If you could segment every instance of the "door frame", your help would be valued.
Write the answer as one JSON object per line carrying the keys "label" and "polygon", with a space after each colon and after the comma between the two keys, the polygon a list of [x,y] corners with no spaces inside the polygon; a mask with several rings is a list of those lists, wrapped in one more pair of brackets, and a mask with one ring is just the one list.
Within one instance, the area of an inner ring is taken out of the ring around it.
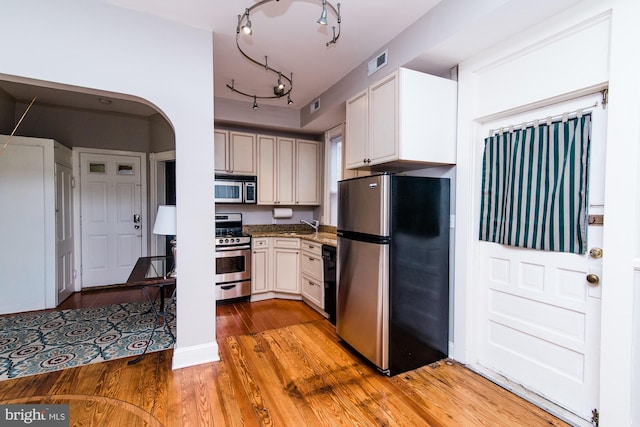
{"label": "door frame", "polygon": [[[154,224],[157,211],[157,206],[165,204],[165,195],[164,193],[165,187],[164,183],[165,175],[164,163],[168,161],[175,161],[176,157],[176,150],[167,151],[149,154],[149,224]],[[164,255],[162,251],[165,248],[157,242],[165,241],[163,236],[150,235],[150,244],[149,249],[151,254]]]}
{"label": "door frame", "polygon": [[76,279],[74,283],[74,291],[78,292],[82,290],[82,278],[80,273],[80,269],[82,265],[82,255],[81,198],[81,194],[80,190],[81,186],[80,159],[81,154],[116,155],[120,155],[136,157],[140,158],[141,194],[141,212],[142,218],[146,218],[142,232],[141,256],[147,256],[149,244],[149,226],[153,223],[148,216],[147,173],[147,154],[142,152],[138,152],[119,150],[98,149],[94,148],[74,147],[72,150],[73,174],[76,182],[73,191],[74,244],[75,250],[74,258]]}

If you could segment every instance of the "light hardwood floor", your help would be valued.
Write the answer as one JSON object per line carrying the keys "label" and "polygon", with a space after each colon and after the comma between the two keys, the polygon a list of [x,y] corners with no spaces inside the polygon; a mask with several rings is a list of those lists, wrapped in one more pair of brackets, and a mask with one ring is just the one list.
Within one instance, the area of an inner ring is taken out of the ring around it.
{"label": "light hardwood floor", "polygon": [[[446,360],[394,377],[383,376],[344,346],[336,335],[334,326],[301,302],[274,300],[255,303],[240,303],[218,307],[216,331],[222,361],[171,371],[172,350],[148,354],[137,365],[129,366],[126,359],[94,364],[47,374],[0,382],[0,403],[69,403],[72,426],[420,426],[562,426],[566,424],[453,361]],[[104,291],[73,296],[63,308],[119,302],[143,298],[135,292]]]}

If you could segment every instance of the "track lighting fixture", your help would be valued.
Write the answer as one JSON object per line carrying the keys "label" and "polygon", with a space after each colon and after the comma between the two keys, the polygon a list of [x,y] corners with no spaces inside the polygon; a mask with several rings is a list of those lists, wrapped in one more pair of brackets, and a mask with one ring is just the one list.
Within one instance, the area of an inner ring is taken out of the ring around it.
{"label": "track lighting fixture", "polygon": [[[246,20],[245,24],[241,27],[244,34],[249,35],[253,34],[252,33],[250,16],[249,15],[249,9],[246,9],[245,12],[244,16],[246,16]],[[239,23],[241,19],[240,15],[239,14]]]}
{"label": "track lighting fixture", "polygon": [[[258,109],[257,99],[277,99],[287,95],[287,105],[293,104],[290,94],[293,88],[293,72],[290,78],[283,75],[281,71],[271,68],[268,64],[268,59],[266,55],[263,63],[251,57],[243,51],[240,45],[241,32],[247,36],[252,36],[252,24],[250,18],[251,12],[255,9],[277,0],[262,0],[245,9],[244,13],[238,16],[238,20],[236,30],[236,45],[241,54],[251,62],[277,75],[277,82],[273,89],[273,95],[261,95],[248,93],[235,88],[235,83],[233,79],[231,85],[227,84],[227,87],[232,91],[239,94],[253,99],[253,109]],[[328,10],[336,17],[337,23],[337,33],[336,26],[332,26],[332,39],[326,43],[326,47],[336,43],[340,35],[341,22],[340,7],[340,2],[335,8],[328,0],[322,0],[322,11],[317,23],[323,25],[328,25]]]}
{"label": "track lighting fixture", "polygon": [[326,4],[326,0],[322,0],[322,11],[320,17],[317,22],[319,24],[324,25],[328,25],[327,16]]}

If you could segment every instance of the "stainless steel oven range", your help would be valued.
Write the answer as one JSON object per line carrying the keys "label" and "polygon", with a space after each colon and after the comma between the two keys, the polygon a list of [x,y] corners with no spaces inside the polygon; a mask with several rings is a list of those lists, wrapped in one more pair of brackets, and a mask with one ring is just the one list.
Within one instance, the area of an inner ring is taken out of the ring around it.
{"label": "stainless steel oven range", "polygon": [[216,298],[217,302],[229,302],[249,298],[251,294],[251,237],[242,232],[242,213],[225,213],[216,215],[215,219],[216,239],[215,243],[216,251],[216,266],[215,270]]}

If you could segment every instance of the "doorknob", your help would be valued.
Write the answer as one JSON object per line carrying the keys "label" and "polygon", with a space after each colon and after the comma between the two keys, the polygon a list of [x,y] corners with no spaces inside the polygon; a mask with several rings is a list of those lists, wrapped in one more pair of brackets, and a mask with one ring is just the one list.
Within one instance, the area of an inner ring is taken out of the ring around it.
{"label": "doorknob", "polygon": [[592,274],[587,274],[586,279],[589,284],[595,286],[599,284],[600,280],[599,276],[595,274],[591,273]]}
{"label": "doorknob", "polygon": [[133,217],[133,222],[135,223],[139,223],[141,219],[141,218],[140,214],[134,214]]}
{"label": "doorknob", "polygon": [[602,258],[603,254],[603,250],[601,248],[595,247],[591,249],[590,248],[589,254],[591,258],[598,259]]}

